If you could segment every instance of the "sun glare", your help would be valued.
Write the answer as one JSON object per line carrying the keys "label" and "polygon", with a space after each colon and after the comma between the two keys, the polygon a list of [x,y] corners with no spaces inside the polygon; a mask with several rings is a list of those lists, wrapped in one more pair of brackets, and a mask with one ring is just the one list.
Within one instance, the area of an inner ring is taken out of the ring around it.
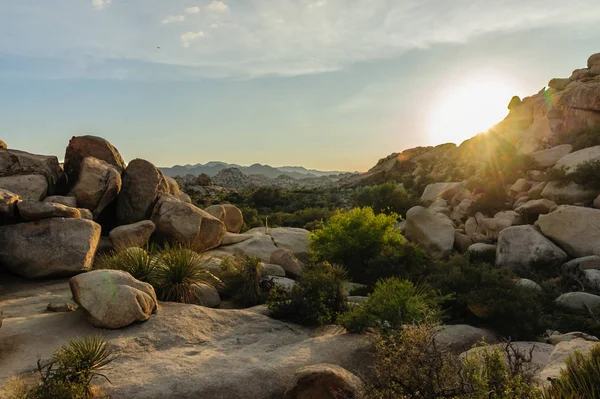
{"label": "sun glare", "polygon": [[499,78],[485,77],[447,87],[442,90],[437,100],[432,105],[430,119],[429,140],[432,145],[453,142],[458,145],[463,141],[479,133],[487,131],[491,127],[502,120],[508,113],[507,105],[517,91],[514,85]]}

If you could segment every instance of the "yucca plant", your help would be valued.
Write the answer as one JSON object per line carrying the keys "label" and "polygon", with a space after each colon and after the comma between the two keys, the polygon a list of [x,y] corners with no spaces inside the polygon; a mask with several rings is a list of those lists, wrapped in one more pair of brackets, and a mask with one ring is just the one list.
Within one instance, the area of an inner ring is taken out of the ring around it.
{"label": "yucca plant", "polygon": [[159,300],[166,301],[193,304],[199,303],[200,300],[197,289],[198,284],[207,284],[218,288],[221,284],[220,279],[207,270],[209,258],[203,256],[190,249],[179,246],[167,246],[155,257],[157,262],[153,284]]}
{"label": "yucca plant", "polygon": [[551,387],[546,393],[545,397],[548,399],[573,399],[577,398],[594,399],[600,399],[600,344],[593,347],[588,355],[584,355],[579,352],[575,352],[566,362],[566,368],[561,371],[560,377],[551,381]]}
{"label": "yucca plant", "polygon": [[231,297],[234,302],[241,306],[247,307],[257,305],[265,301],[268,290],[263,290],[262,276],[263,265],[259,257],[244,255],[240,255],[234,259],[228,258],[222,262],[220,276],[224,283],[222,290],[225,296]]}
{"label": "yucca plant", "polygon": [[108,269],[125,271],[131,274],[135,279],[152,284],[154,283],[155,276],[157,268],[156,255],[156,248],[148,245],[145,249],[134,247],[123,249],[99,256],[96,262],[95,268],[100,269]]}
{"label": "yucca plant", "polygon": [[109,364],[117,358],[103,338],[96,336],[88,336],[74,339],[55,353],[50,361],[44,364],[38,359],[38,370],[41,376],[41,381],[40,385],[30,390],[25,396],[29,399],[83,399],[92,397],[91,382],[95,377],[102,377],[110,382],[106,376],[100,373]]}

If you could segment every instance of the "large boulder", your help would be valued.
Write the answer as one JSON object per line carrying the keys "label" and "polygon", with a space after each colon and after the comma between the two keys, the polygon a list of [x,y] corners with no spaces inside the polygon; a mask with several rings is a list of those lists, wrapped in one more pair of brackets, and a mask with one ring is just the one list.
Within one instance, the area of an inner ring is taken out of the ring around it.
{"label": "large boulder", "polygon": [[116,199],[121,189],[122,183],[120,172],[114,167],[105,162],[92,157],[87,157],[81,162],[80,169],[80,174],[76,184],[72,189],[69,195],[75,197],[79,206],[86,209],[90,210],[95,217]]}
{"label": "large boulder", "polygon": [[151,219],[157,227],[155,233],[158,239],[188,245],[193,249],[197,251],[202,251],[214,248],[220,245],[222,239],[225,233],[225,226],[220,220],[193,205],[182,202],[178,199],[170,195],[164,195],[159,198],[153,211]]}
{"label": "large boulder", "polygon": [[68,177],[69,184],[72,188],[80,176],[81,164],[86,157],[93,157],[115,167],[120,174],[125,169],[126,165],[123,159],[117,149],[113,145],[103,138],[89,135],[77,136],[72,137],[66,149],[64,164],[64,169]]}
{"label": "large boulder", "polygon": [[79,209],[65,206],[60,204],[26,200],[19,202],[17,206],[21,217],[22,218],[27,221],[35,221],[48,218],[60,217],[63,218],[81,218],[82,216]]}
{"label": "large boulder", "polygon": [[420,206],[412,207],[407,213],[406,220],[406,237],[422,246],[426,251],[435,257],[443,257],[449,254],[453,250],[455,230],[451,223],[447,222],[431,213],[426,209]]}
{"label": "large boulder", "polygon": [[96,270],[70,278],[70,286],[74,301],[85,310],[89,322],[96,327],[112,329],[123,328],[137,321],[147,321],[151,315],[157,311],[158,305],[154,289],[150,284],[138,281],[126,272],[118,270]]}
{"label": "large boulder", "polygon": [[60,194],[65,190],[66,182],[66,177],[62,169],[59,164],[57,157],[33,154],[22,151],[14,150],[0,150],[0,177],[4,177],[24,175],[41,175],[46,179],[48,195]]}
{"label": "large boulder", "polygon": [[577,258],[592,255],[600,255],[600,210],[591,208],[578,207],[572,206],[560,206],[555,211],[545,215],[541,215],[538,220],[539,227],[544,235],[555,242],[571,256]]}
{"label": "large boulder", "polygon": [[557,204],[550,200],[546,199],[539,199],[535,200],[530,200],[521,205],[514,210],[523,215],[532,215],[536,216],[542,214],[547,214],[553,211],[557,208]]}
{"label": "large boulder", "polygon": [[9,224],[14,222],[18,220],[17,213],[17,204],[21,199],[18,195],[10,191],[4,189],[0,189],[0,225]]}
{"label": "large boulder", "polygon": [[542,197],[553,201],[558,204],[567,204],[571,205],[574,204],[590,202],[594,200],[598,193],[595,190],[587,189],[573,182],[566,184],[556,181],[550,181],[546,185],[541,193]]}
{"label": "large boulder", "polygon": [[155,225],[150,219],[132,224],[117,227],[110,231],[109,236],[114,247],[119,249],[133,247],[142,247],[146,246],[152,234],[155,230]]}
{"label": "large boulder", "polygon": [[0,188],[12,192],[17,195],[26,200],[39,201],[45,198],[48,193],[48,184],[46,179],[44,176],[36,174],[30,174],[28,175],[19,175],[4,177],[0,177]]}
{"label": "large boulder", "polygon": [[593,111],[600,112],[600,82],[590,82],[578,86],[572,90],[568,91],[561,99],[561,103],[568,107],[581,110]]}
{"label": "large boulder", "polygon": [[436,342],[445,348],[449,349],[458,353],[468,350],[483,340],[487,344],[494,344],[499,342],[499,338],[498,335],[487,329],[472,326],[463,324],[458,324],[454,325],[442,325],[436,332],[435,337]]}
{"label": "large boulder", "polygon": [[279,249],[274,243],[271,237],[265,234],[250,234],[251,238],[229,245],[224,245],[212,250],[208,251],[207,255],[223,258],[242,254],[254,256],[258,256],[262,262],[269,263],[271,255],[273,252]]}
{"label": "large boulder", "polygon": [[600,256],[596,255],[590,255],[592,256],[587,256],[570,260],[561,266],[561,270],[567,273],[577,274],[580,272],[591,269],[600,270]]}
{"label": "large boulder", "polygon": [[301,257],[306,256],[309,251],[308,247],[309,241],[308,237],[309,233],[307,229],[287,227],[269,228],[267,232],[264,228],[260,227],[249,230],[244,234],[265,235],[270,236],[274,243],[279,248],[286,248],[292,251],[296,257]]}
{"label": "large boulder", "polygon": [[239,233],[243,226],[243,215],[241,211],[236,207],[227,203],[222,205],[217,205],[209,206],[205,211],[222,221],[225,225],[228,232],[235,233]]}
{"label": "large boulder", "polygon": [[278,265],[282,267],[285,271],[288,277],[296,278],[300,276],[304,268],[303,264],[299,261],[289,249],[284,248],[274,251],[271,255],[268,263]]}
{"label": "large boulder", "polygon": [[358,377],[347,370],[336,365],[328,364],[317,364],[303,367],[296,371],[294,378],[286,390],[283,399],[363,399],[365,392],[363,383]]}
{"label": "large boulder", "polygon": [[567,254],[532,226],[529,225],[515,226],[504,229],[499,236],[496,257],[496,267],[506,267],[512,269],[528,268],[535,264],[539,265],[543,264],[547,268],[558,266],[565,262],[567,258]]}
{"label": "large boulder", "polygon": [[589,57],[587,63],[588,69],[590,74],[594,76],[600,75],[600,53],[596,53]]}
{"label": "large boulder", "polygon": [[83,219],[51,218],[34,222],[3,226],[0,227],[0,263],[10,271],[26,278],[38,278],[52,276],[71,276],[90,269],[92,265],[101,230],[100,226],[92,221]]}
{"label": "large boulder", "polygon": [[572,151],[573,147],[569,144],[564,144],[552,148],[536,152],[532,154],[535,161],[539,166],[545,168],[554,166],[560,159],[564,157]]}
{"label": "large boulder", "polygon": [[566,360],[570,357],[575,354],[576,351],[586,356],[594,346],[598,343],[580,338],[578,338],[567,341],[559,342],[554,348],[547,363],[538,375],[538,381],[543,385],[549,385],[551,379],[559,378],[562,370],[566,369]]}
{"label": "large boulder", "polygon": [[555,301],[556,305],[562,308],[576,313],[585,314],[589,314],[589,311],[596,312],[600,309],[600,296],[584,292],[571,292],[560,295]]}
{"label": "large boulder", "polygon": [[[600,160],[600,146],[593,146],[595,147],[590,147],[577,151],[571,153],[560,158],[555,165],[555,168],[564,168],[566,172],[573,172],[581,165],[587,162],[590,162]],[[600,97],[600,91],[599,93],[599,99]]]}
{"label": "large boulder", "polygon": [[219,307],[221,303],[221,299],[219,294],[216,288],[210,285],[202,283],[197,283],[194,288],[198,300],[197,304],[211,308],[215,308]]}
{"label": "large boulder", "polygon": [[435,183],[427,185],[421,197],[421,202],[428,205],[432,202],[439,198],[447,200],[450,200],[463,188],[464,184],[463,182],[451,182],[449,183]]}
{"label": "large boulder", "polygon": [[67,196],[49,196],[45,198],[44,197],[44,202],[55,203],[64,205],[70,207],[75,208],[79,207],[77,205],[77,200],[75,197]]}
{"label": "large boulder", "polygon": [[161,195],[169,193],[170,188],[163,174],[154,165],[147,161],[140,159],[135,159],[128,164],[124,172],[122,182],[122,188],[118,197],[117,208],[117,218],[120,224],[130,224],[149,219],[152,213],[155,203]]}

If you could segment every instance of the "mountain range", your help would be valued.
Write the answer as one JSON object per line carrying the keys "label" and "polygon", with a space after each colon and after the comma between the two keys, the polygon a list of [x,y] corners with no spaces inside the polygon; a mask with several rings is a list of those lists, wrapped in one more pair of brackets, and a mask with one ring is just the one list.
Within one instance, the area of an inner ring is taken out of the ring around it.
{"label": "mountain range", "polygon": [[318,177],[343,174],[348,173],[343,171],[321,171],[313,169],[309,169],[299,166],[291,166],[273,167],[269,165],[263,165],[258,163],[248,166],[244,166],[217,161],[212,161],[205,164],[200,163],[193,165],[177,165],[170,167],[164,167],[158,168],[168,177],[183,176],[189,174],[197,176],[203,173],[213,177],[217,175],[221,170],[229,168],[236,168],[248,175],[262,175],[271,178],[275,178],[281,175],[285,175],[293,178],[300,179],[310,177]]}

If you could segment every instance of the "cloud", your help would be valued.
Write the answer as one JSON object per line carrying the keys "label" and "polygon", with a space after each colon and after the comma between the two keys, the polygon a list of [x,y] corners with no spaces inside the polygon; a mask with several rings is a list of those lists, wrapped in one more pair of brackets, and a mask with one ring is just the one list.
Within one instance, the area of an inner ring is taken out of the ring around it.
{"label": "cloud", "polygon": [[92,0],[92,4],[95,9],[99,10],[104,8],[108,5],[111,4],[112,0]]}
{"label": "cloud", "polygon": [[188,32],[180,36],[181,44],[182,42],[183,47],[189,47],[191,43],[192,42],[205,36],[203,32],[199,31],[200,32]]}
{"label": "cloud", "polygon": [[164,25],[178,22],[182,22],[185,20],[185,16],[181,15],[178,15],[174,16],[168,16],[160,22]]}
{"label": "cloud", "polygon": [[229,6],[223,2],[219,1],[212,1],[207,7],[210,11],[219,12],[225,12],[229,10]]}
{"label": "cloud", "polygon": [[200,7],[196,6],[192,6],[194,7],[189,7],[185,9],[186,13],[191,14],[195,14],[200,12]]}

